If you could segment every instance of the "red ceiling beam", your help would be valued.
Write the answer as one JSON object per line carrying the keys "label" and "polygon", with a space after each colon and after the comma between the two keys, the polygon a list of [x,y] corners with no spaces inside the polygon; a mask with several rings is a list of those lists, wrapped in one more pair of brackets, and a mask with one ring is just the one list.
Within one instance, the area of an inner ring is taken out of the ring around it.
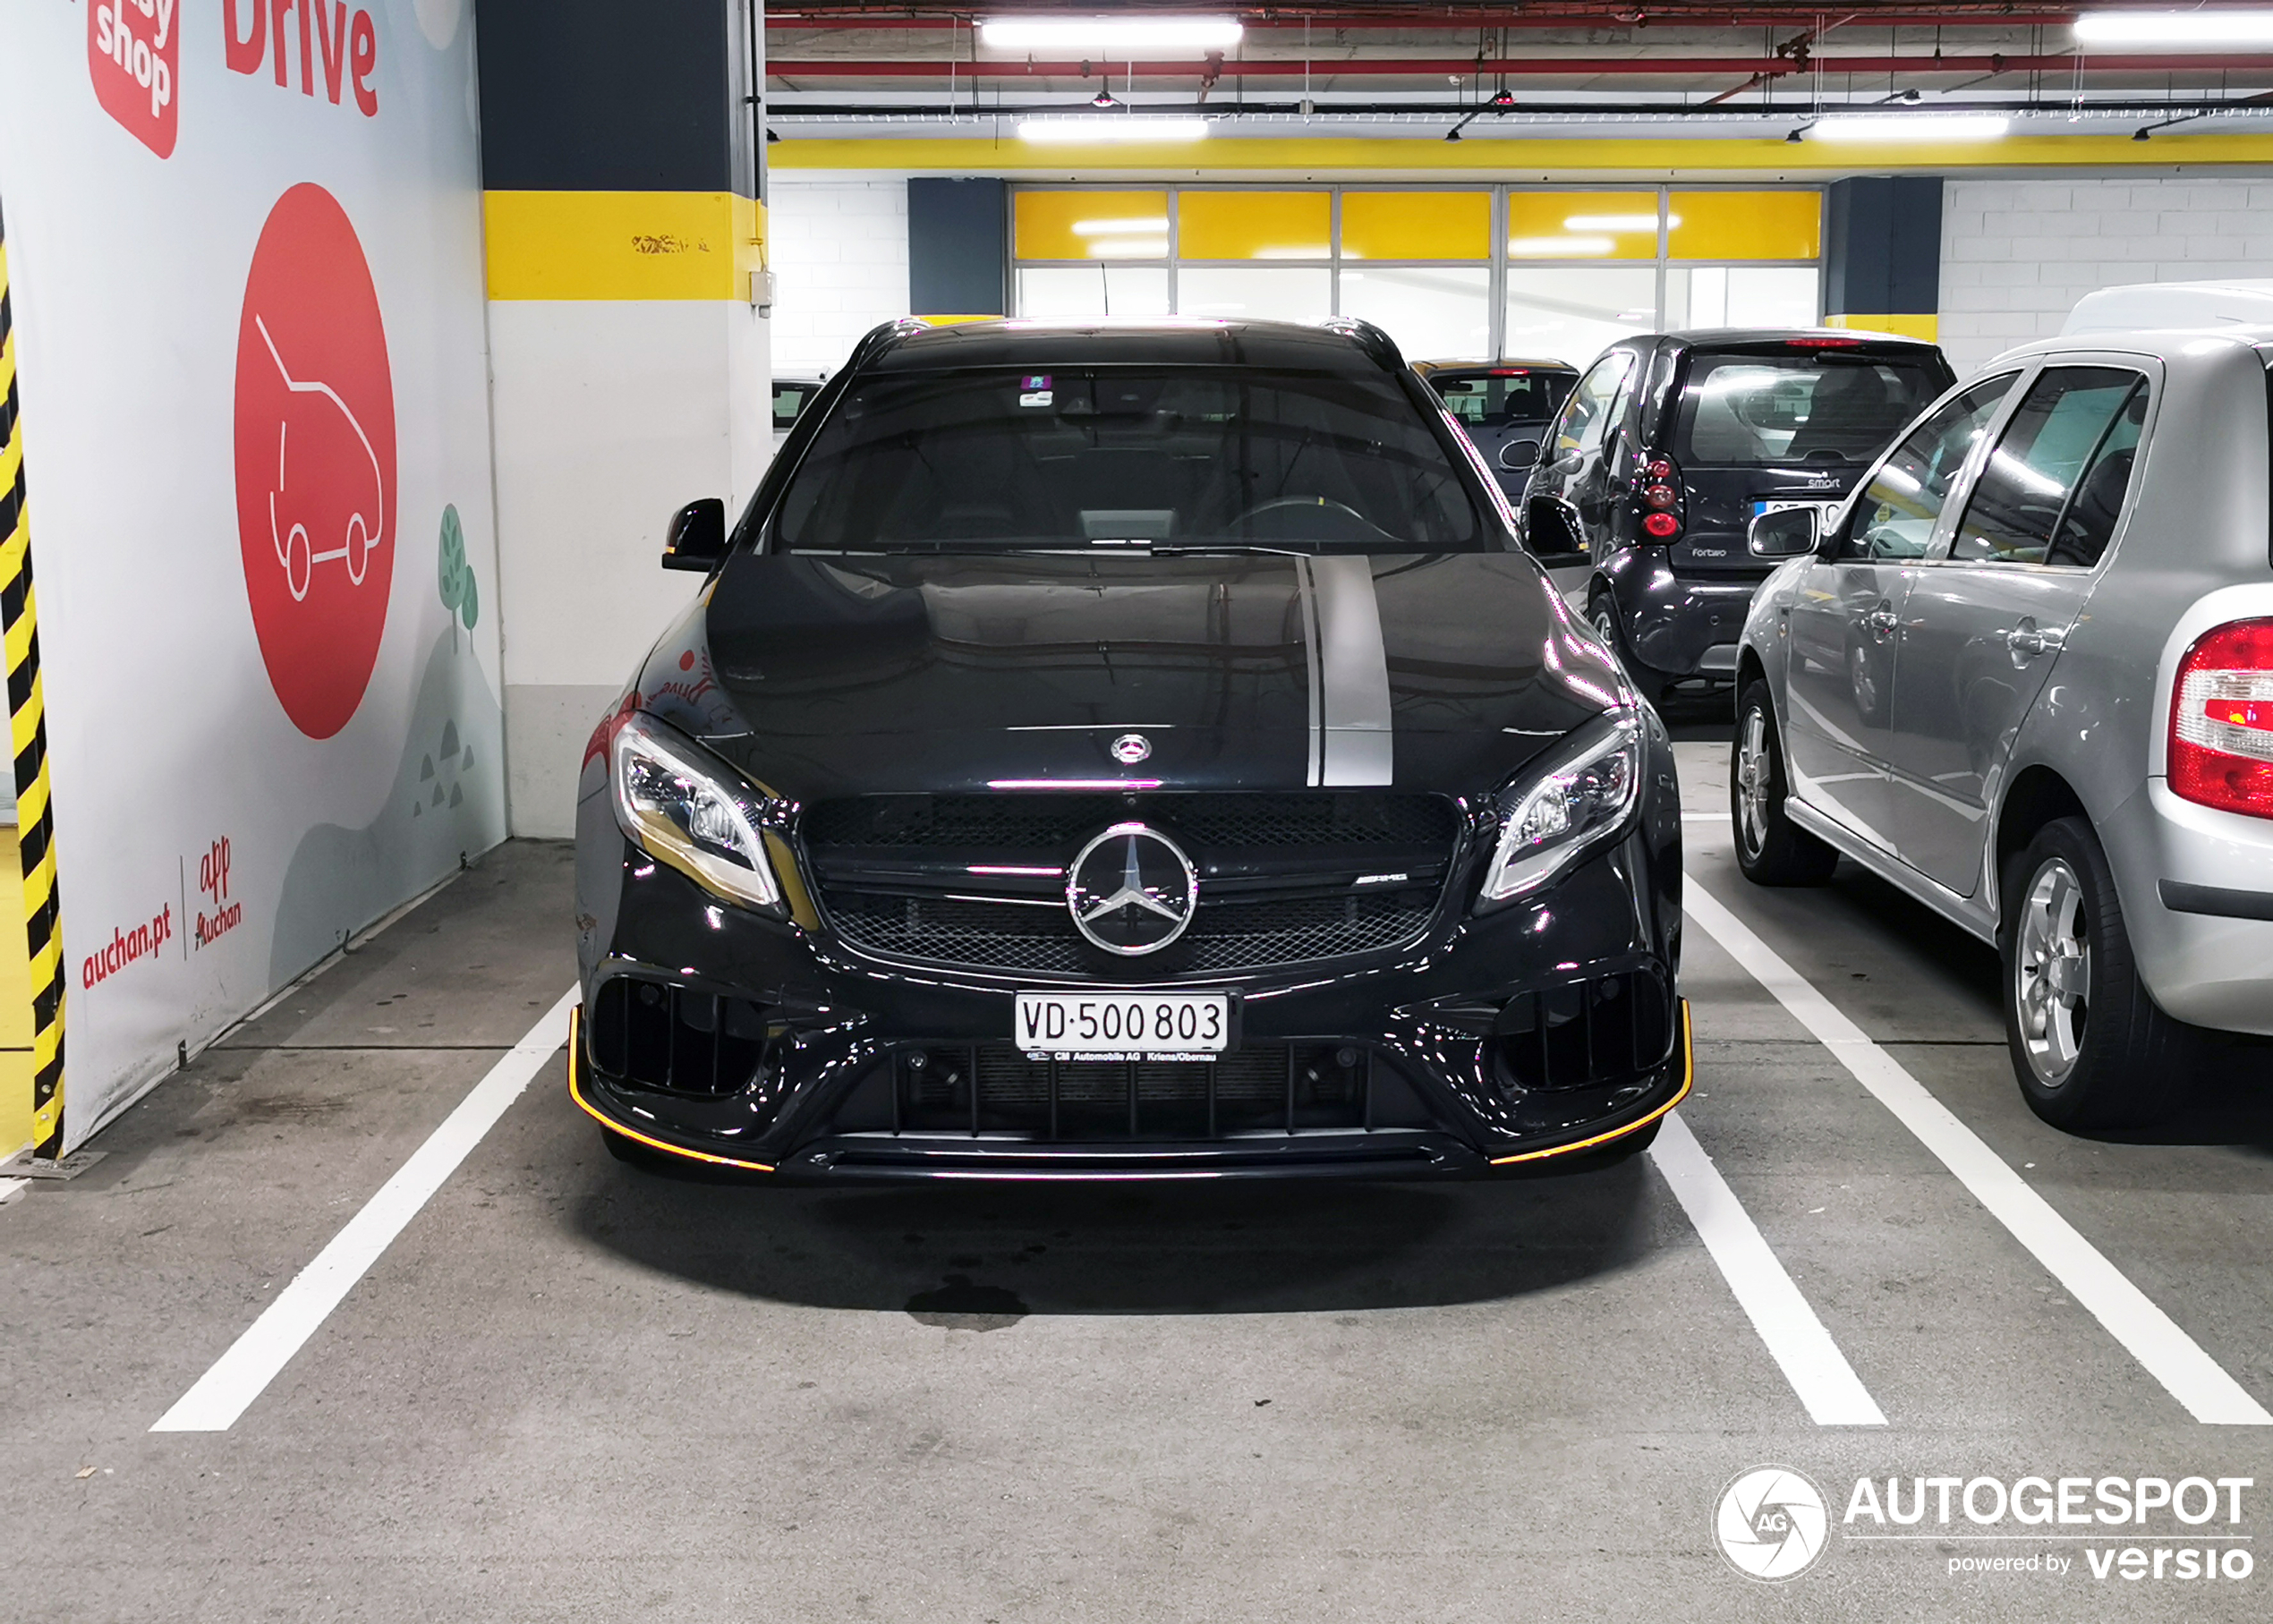
{"label": "red ceiling beam", "polygon": [[[1799,64],[1788,57],[1486,57],[1226,60],[1212,70],[1224,77],[1314,79],[1487,75],[1529,78],[1611,75],[1780,77],[1820,71],[1832,74],[1977,74],[2039,71],[2073,72],[2079,60],[2073,54],[1867,56],[1818,55]],[[1045,62],[929,59],[851,60],[822,58],[793,61],[770,56],[766,71],[770,77],[820,78],[1078,78],[1085,72],[1109,79],[1197,77],[1212,69],[1201,62]],[[2085,72],[2261,72],[2273,76],[2273,55],[2136,55],[2093,53],[2081,58]]]}
{"label": "red ceiling beam", "polygon": [[[1630,27],[1639,13],[1660,27],[1797,26],[1804,21],[1784,6],[1717,6],[1673,10],[1651,9],[1630,4],[1607,4],[1593,8],[1497,10],[1449,7],[1411,11],[1369,8],[1344,11],[1324,5],[1306,11],[1277,10],[1263,14],[1236,7],[1223,8],[1241,16],[1253,33],[1298,33],[1306,26],[1362,30],[1499,29],[1522,30],[1622,23]],[[1841,21],[1860,26],[1996,27],[2066,26],[2078,15],[2074,9],[2017,9],[1999,4],[1873,9],[1851,0],[1836,9]],[[850,10],[790,13],[770,11],[765,21],[770,30],[968,30],[974,17],[1005,12],[1009,8],[978,5],[965,13]]]}

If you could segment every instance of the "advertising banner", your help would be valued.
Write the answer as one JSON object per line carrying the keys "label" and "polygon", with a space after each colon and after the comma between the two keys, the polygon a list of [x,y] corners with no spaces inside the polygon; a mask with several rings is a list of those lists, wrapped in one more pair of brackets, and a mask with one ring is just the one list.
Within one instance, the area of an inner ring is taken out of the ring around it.
{"label": "advertising banner", "polygon": [[66,972],[66,1063],[62,1145],[69,1149],[211,1037],[355,932],[504,838],[503,762],[472,15],[459,0],[0,0],[0,184],[12,272]]}

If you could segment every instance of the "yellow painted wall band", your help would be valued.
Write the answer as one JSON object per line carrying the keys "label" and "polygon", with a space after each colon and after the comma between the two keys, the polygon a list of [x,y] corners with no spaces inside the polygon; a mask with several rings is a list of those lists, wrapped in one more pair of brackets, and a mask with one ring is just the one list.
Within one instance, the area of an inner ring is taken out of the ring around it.
{"label": "yellow painted wall band", "polygon": [[1938,315],[1930,313],[1871,314],[1846,313],[1826,316],[1826,325],[1834,327],[1892,334],[1938,343]]}
{"label": "yellow painted wall band", "polygon": [[489,298],[500,301],[747,301],[751,273],[764,264],[765,213],[762,204],[732,192],[490,191],[483,195]]}
{"label": "yellow painted wall band", "polygon": [[1818,181],[1850,174],[2061,166],[2124,168],[2273,164],[2273,135],[2158,135],[2146,142],[2122,136],[2017,136],[1980,143],[1837,145],[1771,139],[1625,140],[1497,139],[1471,128],[1459,144],[1432,139],[1217,137],[1196,142],[1035,147],[1015,139],[786,140],[769,148],[768,165],[775,170],[949,171],[965,174],[1096,176],[1110,173],[1219,179],[1225,173],[1441,173],[1448,176],[1533,182],[1598,175],[1690,181],[1716,174]]}

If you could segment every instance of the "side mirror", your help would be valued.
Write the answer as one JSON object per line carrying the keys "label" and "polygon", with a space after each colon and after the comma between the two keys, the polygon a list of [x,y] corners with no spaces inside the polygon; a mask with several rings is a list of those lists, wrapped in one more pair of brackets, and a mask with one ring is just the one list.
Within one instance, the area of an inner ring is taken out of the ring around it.
{"label": "side mirror", "polygon": [[1522,438],[1510,440],[1502,446],[1496,458],[1502,469],[1512,472],[1526,470],[1534,466],[1539,459],[1540,443],[1537,438]]}
{"label": "side mirror", "polygon": [[699,499],[685,506],[672,517],[660,562],[665,569],[710,572],[723,557],[726,551],[725,506],[721,498]]}
{"label": "side mirror", "polygon": [[1818,544],[1820,516],[1818,509],[1811,506],[1771,511],[1753,517],[1747,530],[1748,550],[1756,557],[1785,559],[1814,552]]}

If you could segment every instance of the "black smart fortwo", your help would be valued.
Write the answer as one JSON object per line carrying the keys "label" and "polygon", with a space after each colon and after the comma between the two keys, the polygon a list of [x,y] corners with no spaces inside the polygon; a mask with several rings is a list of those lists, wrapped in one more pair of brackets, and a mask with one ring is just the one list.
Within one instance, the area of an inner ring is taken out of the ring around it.
{"label": "black smart fortwo", "polygon": [[1676,992],[1681,871],[1674,761],[1661,725],[1516,543],[1511,514],[1443,408],[1374,327],[1205,321],[1086,325],[1010,320],[932,329],[907,321],[875,330],[804,414],[731,533],[715,499],[680,512],[663,562],[710,577],[589,743],[579,785],[577,929],[583,992],[570,1087],[619,1156],[656,1166],[676,1158],[805,1179],[1459,1174],[1577,1166],[1639,1149],[1690,1083],[1687,1018]]}

